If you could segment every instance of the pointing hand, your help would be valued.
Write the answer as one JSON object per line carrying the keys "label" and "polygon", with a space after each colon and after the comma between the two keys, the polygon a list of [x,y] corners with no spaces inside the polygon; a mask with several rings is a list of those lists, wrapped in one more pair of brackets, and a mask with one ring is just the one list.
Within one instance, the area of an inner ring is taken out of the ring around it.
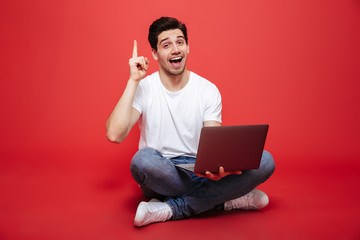
{"label": "pointing hand", "polygon": [[132,79],[136,81],[140,81],[141,79],[145,77],[149,64],[149,60],[145,57],[141,56],[141,57],[136,56],[138,55],[137,46],[137,42],[138,41],[134,40],[134,44],[132,58],[129,59],[130,77]]}

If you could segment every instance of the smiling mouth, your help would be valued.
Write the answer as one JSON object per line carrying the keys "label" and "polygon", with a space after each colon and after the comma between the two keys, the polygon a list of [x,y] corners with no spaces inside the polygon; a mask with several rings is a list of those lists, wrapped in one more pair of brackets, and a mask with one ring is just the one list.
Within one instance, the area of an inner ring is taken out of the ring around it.
{"label": "smiling mouth", "polygon": [[173,58],[168,61],[171,61],[169,62],[173,64],[177,64],[181,63],[181,62],[183,58],[181,57],[175,57],[177,58]]}

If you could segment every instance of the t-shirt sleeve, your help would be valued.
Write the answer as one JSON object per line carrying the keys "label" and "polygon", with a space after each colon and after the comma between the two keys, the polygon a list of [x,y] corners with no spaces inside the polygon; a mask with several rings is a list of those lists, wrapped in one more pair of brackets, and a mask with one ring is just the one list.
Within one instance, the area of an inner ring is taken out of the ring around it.
{"label": "t-shirt sleeve", "polygon": [[132,106],[137,110],[138,110],[140,114],[142,113],[143,109],[143,98],[144,98],[141,84],[139,84],[139,86],[137,88],[133,102]]}
{"label": "t-shirt sleeve", "polygon": [[206,93],[205,105],[204,120],[205,121],[216,121],[221,123],[222,122],[221,118],[222,104],[221,95],[219,91],[215,85],[212,85],[208,90]]}

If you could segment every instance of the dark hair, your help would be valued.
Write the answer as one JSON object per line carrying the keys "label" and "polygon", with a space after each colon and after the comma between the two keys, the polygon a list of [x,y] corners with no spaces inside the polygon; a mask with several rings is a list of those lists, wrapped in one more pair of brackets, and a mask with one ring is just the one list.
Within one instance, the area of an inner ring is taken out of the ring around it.
{"label": "dark hair", "polygon": [[161,17],[153,22],[150,27],[149,29],[148,40],[152,48],[157,51],[158,36],[164,31],[175,29],[179,29],[183,32],[186,43],[188,42],[187,31],[185,24],[184,24],[175,18],[169,17]]}

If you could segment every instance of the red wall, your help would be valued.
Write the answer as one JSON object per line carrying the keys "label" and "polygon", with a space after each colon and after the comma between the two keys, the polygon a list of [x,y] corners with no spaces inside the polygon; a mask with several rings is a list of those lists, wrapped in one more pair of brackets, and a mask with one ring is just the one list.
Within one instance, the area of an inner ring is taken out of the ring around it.
{"label": "red wall", "polygon": [[138,130],[134,130],[125,142],[119,145],[109,143],[105,136],[105,123],[122,92],[128,78],[128,60],[131,55],[133,40],[138,39],[139,53],[151,59],[150,73],[157,70],[157,64],[152,58],[147,38],[148,28],[152,21],[164,15],[177,17],[188,25],[190,52],[188,68],[215,83],[223,95],[223,125],[269,123],[270,129],[267,145],[279,164],[304,163],[311,161],[359,161],[358,151],[360,127],[359,107],[360,53],[360,1],[288,1],[284,0],[266,1],[180,1],[82,1],[78,0],[56,1],[35,0],[31,1],[7,1],[0,2],[1,49],[0,62],[1,95],[0,150],[2,162],[10,164],[15,159],[44,159],[48,156],[60,156],[61,161],[117,161],[120,155],[126,162],[137,148]]}

